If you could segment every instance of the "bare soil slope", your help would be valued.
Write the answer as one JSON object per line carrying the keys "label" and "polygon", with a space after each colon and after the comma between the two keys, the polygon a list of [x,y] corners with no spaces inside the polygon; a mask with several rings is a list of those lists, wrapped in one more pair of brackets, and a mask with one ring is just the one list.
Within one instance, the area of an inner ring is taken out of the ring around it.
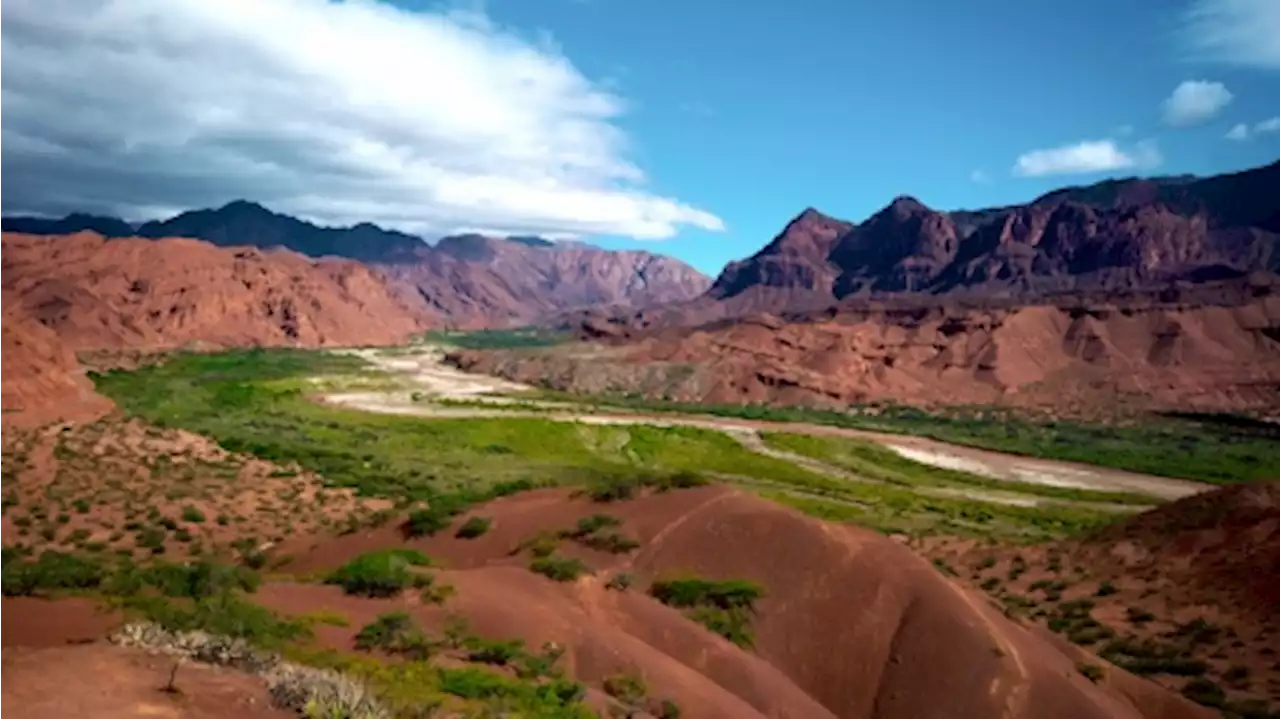
{"label": "bare soil slope", "polygon": [[[452,567],[436,575],[459,589],[443,609],[407,600],[360,600],[342,596],[335,588],[283,584],[265,588],[259,598],[284,611],[305,612],[325,605],[350,614],[355,627],[393,606],[415,613],[427,625],[440,627],[447,612],[463,613],[483,635],[523,637],[531,646],[550,639],[566,646],[565,662],[574,676],[592,683],[620,670],[641,674],[661,695],[673,698],[689,716],[706,717],[1044,717],[1200,717],[1206,712],[1152,685],[1112,669],[1096,684],[1077,672],[1076,659],[1008,620],[979,596],[953,584],[904,546],[870,532],[818,522],[758,498],[723,487],[706,487],[605,504],[570,498],[561,490],[539,491],[499,500],[474,512],[494,519],[491,531],[472,541],[444,535],[409,542]],[[756,604],[754,650],[743,649],[706,630],[644,594],[652,579],[673,576],[752,580],[765,588],[766,596]],[[529,572],[520,543],[543,532],[572,528],[579,518],[605,511],[621,520],[620,530],[641,544],[632,555],[605,554],[564,539],[559,552],[584,559],[595,572],[569,583],[555,583]],[[407,544],[395,529],[388,527],[294,550],[292,570],[303,572],[329,568],[370,549]],[[606,586],[620,574],[632,575],[632,589],[623,591]],[[329,640],[342,645],[355,630],[333,631]]]}
{"label": "bare soil slope", "polygon": [[6,647],[3,654],[3,701],[7,717],[22,719],[48,719],[54,717],[92,717],[96,719],[134,719],[141,716],[162,719],[286,719],[297,714],[274,708],[264,684],[253,676],[194,663],[185,664],[179,671],[176,683],[179,693],[164,692],[174,662],[172,658],[103,644],[38,648]]}
{"label": "bare soil slope", "polygon": [[91,232],[67,236],[3,235],[4,407],[8,424],[10,410],[22,410],[21,419],[40,422],[54,415],[66,418],[85,415],[80,406],[99,409],[110,405],[85,394],[87,387],[76,371],[72,353],[86,350],[175,348],[197,342],[214,346],[275,345],[322,346],[394,343],[426,327],[430,317],[394,296],[382,276],[355,262],[343,260],[313,260],[289,251],[264,251],[253,248],[222,248],[196,240],[105,239]]}
{"label": "bare soil slope", "polygon": [[562,390],[631,392],[686,401],[838,405],[886,399],[913,404],[994,404],[1041,405],[1072,414],[1100,404],[1130,403],[1133,407],[1219,410],[1280,408],[1280,295],[1263,285],[1236,303],[1203,305],[1174,303],[1037,305],[996,309],[933,307],[846,310],[785,321],[766,314],[701,326],[620,334],[606,351],[570,347],[541,351],[459,352],[450,359],[461,368]]}
{"label": "bare soil slope", "polygon": [[109,410],[113,403],[94,392],[91,383],[77,365],[75,354],[61,342],[54,331],[38,322],[6,290],[3,294],[3,316],[0,332],[2,339],[3,380],[2,401],[7,426],[11,412],[19,414],[29,423],[37,424],[61,418],[79,419],[97,416]]}
{"label": "bare soil slope", "polygon": [[[918,549],[1001,601],[1008,609],[1061,632],[1061,641],[1090,646],[1121,664],[1139,667],[1156,681],[1172,689],[1182,689],[1194,682],[1220,692],[1220,704],[1237,709],[1256,703],[1254,716],[1266,716],[1265,707],[1280,701],[1280,665],[1277,661],[1276,638],[1280,633],[1280,579],[1272,569],[1280,564],[1280,480],[1224,487],[1181,499],[1107,527],[1090,538],[1046,547],[994,547],[953,540],[924,540]],[[1065,611],[1075,604],[1082,614]]]}

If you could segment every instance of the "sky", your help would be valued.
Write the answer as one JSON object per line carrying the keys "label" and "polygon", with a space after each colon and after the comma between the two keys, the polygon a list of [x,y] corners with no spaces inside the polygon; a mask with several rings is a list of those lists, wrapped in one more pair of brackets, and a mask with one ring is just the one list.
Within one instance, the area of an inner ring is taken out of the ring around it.
{"label": "sky", "polygon": [[450,0],[8,0],[3,4],[0,201],[6,214],[87,211],[142,221],[243,198],[323,224],[370,222],[430,237],[464,231],[583,239],[604,246],[670,253],[709,273],[760,248],[806,206],[858,222],[904,193],[939,209],[977,208],[1026,201],[1051,189],[1119,176],[1227,172],[1280,159],[1280,0],[1077,0],[1055,3],[1020,0],[789,0]]}

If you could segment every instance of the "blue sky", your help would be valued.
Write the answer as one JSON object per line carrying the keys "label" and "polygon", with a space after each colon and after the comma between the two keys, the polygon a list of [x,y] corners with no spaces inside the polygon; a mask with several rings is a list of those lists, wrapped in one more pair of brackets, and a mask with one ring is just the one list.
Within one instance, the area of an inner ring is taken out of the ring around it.
{"label": "blue sky", "polygon": [[[719,215],[728,227],[722,234],[687,228],[662,243],[596,239],[611,247],[642,247],[675,254],[708,273],[759,248],[795,213],[807,206],[859,221],[899,194],[910,194],[941,210],[1024,201],[1056,187],[1136,174],[1217,173],[1265,163],[1280,157],[1280,131],[1233,142],[1224,136],[1238,123],[1254,124],[1280,114],[1280,67],[1266,57],[1252,65],[1198,56],[1183,17],[1191,5],[1175,0],[1080,0],[1050,3],[1021,0],[874,2],[867,0],[794,0],[788,3],[698,0],[489,0],[486,12],[497,22],[546,33],[586,76],[607,82],[628,104],[618,123],[630,135],[632,159],[647,173],[651,187]],[[1016,159],[1029,151],[1109,139],[1134,156],[1153,143],[1161,161],[1140,158],[1133,169],[1030,177],[1013,174]],[[1215,115],[1189,127],[1172,127],[1164,121],[1162,102],[1187,80],[1221,83],[1232,97]]]}
{"label": "blue sky", "polygon": [[858,222],[903,193],[943,210],[1023,202],[1053,188],[1119,175],[1213,173],[1259,165],[1280,158],[1280,0],[791,0],[126,0],[74,0],[75,13],[56,2],[11,3],[5,9],[2,141],[3,212],[54,215],[83,210],[141,221],[244,198],[327,226],[370,222],[431,238],[462,231],[584,239],[610,247],[639,247],[677,255],[709,273],[758,249],[805,206]]}

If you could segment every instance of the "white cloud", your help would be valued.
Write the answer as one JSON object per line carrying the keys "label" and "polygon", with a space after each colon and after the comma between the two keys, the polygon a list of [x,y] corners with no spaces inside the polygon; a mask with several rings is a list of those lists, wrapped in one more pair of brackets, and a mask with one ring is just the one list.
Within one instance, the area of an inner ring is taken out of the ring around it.
{"label": "white cloud", "polygon": [[583,76],[547,39],[529,40],[497,27],[476,8],[440,14],[411,12],[374,0],[7,0],[3,10],[3,174],[23,181],[4,185],[4,210],[58,213],[73,210],[116,213],[135,220],[159,212],[218,204],[240,196],[320,222],[345,224],[365,220],[427,235],[477,225],[516,233],[611,234],[647,239],[669,238],[685,225],[722,231],[723,221],[708,212],[643,189],[644,173],[627,159],[628,141],[616,123],[625,108],[622,99]]}
{"label": "white cloud", "polygon": [[1012,171],[1015,176],[1036,177],[1056,175],[1096,173],[1124,169],[1149,169],[1158,166],[1163,160],[1154,141],[1140,141],[1128,150],[1122,149],[1111,139],[1082,141],[1074,144],[1045,149],[1032,150],[1018,157]]}
{"label": "white cloud", "polygon": [[1182,39],[1193,59],[1218,61],[1230,64],[1280,71],[1280,3],[1275,0],[1194,0],[1183,17]]}
{"label": "white cloud", "polygon": [[1276,116],[1262,121],[1255,124],[1254,128],[1254,133],[1259,134],[1276,132],[1280,132],[1280,116]]}
{"label": "white cloud", "polygon": [[1164,123],[1176,127],[1185,127],[1204,123],[1213,117],[1232,101],[1233,95],[1222,83],[1199,80],[1188,80],[1179,84],[1168,98],[1162,102]]}
{"label": "white cloud", "polygon": [[1247,140],[1254,136],[1271,133],[1280,132],[1280,116],[1276,116],[1256,123],[1251,127],[1245,123],[1239,123],[1232,127],[1225,136],[1227,139],[1239,141]]}
{"label": "white cloud", "polygon": [[991,180],[985,171],[981,169],[974,169],[970,175],[970,181],[974,183],[985,184]]}

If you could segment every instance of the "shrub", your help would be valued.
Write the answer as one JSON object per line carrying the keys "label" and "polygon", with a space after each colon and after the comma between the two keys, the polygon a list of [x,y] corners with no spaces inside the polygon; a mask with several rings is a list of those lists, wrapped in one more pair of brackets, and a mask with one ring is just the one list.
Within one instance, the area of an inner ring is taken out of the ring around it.
{"label": "shrub", "polygon": [[404,530],[411,536],[430,536],[448,528],[454,517],[467,509],[470,502],[460,495],[442,494],[429,499],[427,508],[416,510],[410,514]]}
{"label": "shrub", "polygon": [[1155,619],[1155,615],[1150,612],[1136,607],[1129,607],[1126,611],[1126,617],[1129,622],[1139,626]]}
{"label": "shrub", "polygon": [[542,557],[537,557],[530,563],[530,569],[555,581],[562,582],[572,581],[589,570],[580,559],[550,555]]}
{"label": "shrub", "polygon": [[198,508],[189,504],[181,509],[181,517],[184,521],[194,523],[203,523],[206,519],[205,514]]}
{"label": "shrub", "polygon": [[412,619],[406,612],[392,612],[381,614],[371,623],[362,627],[355,637],[355,648],[364,650],[377,649],[391,650],[399,645],[410,631],[416,628]]}
{"label": "shrub", "polygon": [[579,519],[575,529],[566,532],[565,536],[576,539],[587,536],[605,528],[621,525],[621,520],[614,516],[606,514],[596,514]]}
{"label": "shrub", "polygon": [[647,687],[640,677],[628,674],[617,674],[606,677],[601,684],[605,693],[625,704],[633,707],[642,703],[647,695]]}
{"label": "shrub", "polygon": [[607,589],[622,591],[626,591],[633,584],[634,578],[632,574],[628,573],[619,573],[610,578],[606,586]]}
{"label": "shrub", "polygon": [[1081,662],[1076,664],[1077,670],[1084,676],[1092,682],[1096,683],[1105,677],[1105,671],[1101,666],[1094,664]]}
{"label": "shrub", "polygon": [[515,661],[524,654],[524,643],[522,639],[504,640],[488,640],[477,637],[471,637],[466,643],[468,657],[470,661],[504,666]]}
{"label": "shrub", "polygon": [[1189,699],[1203,705],[1215,708],[1226,708],[1226,696],[1224,690],[1212,681],[1204,678],[1190,680],[1182,689],[1181,693]]}
{"label": "shrub", "polygon": [[635,477],[625,476],[627,477],[611,477],[597,480],[585,490],[588,497],[593,501],[601,503],[630,500],[637,496],[641,488],[641,482]]}
{"label": "shrub", "polygon": [[349,594],[373,597],[393,597],[407,587],[417,584],[425,585],[431,580],[414,575],[410,567],[430,565],[429,559],[419,551],[405,549],[390,549],[367,553],[352,560],[337,569],[326,578],[326,583],[340,585]]}
{"label": "shrub", "polygon": [[624,554],[632,551],[641,546],[639,542],[631,538],[615,533],[595,534],[584,537],[578,540],[582,544],[595,550],[618,554]]}
{"label": "shrub", "polygon": [[694,578],[679,578],[655,581],[650,589],[650,594],[664,604],[684,608],[707,605],[728,609],[753,609],[754,602],[764,596],[763,588],[752,582],[744,580],[713,581]]}
{"label": "shrub", "polygon": [[1103,580],[1100,584],[1095,594],[1100,597],[1112,595],[1118,591],[1112,582]]}
{"label": "shrub", "polygon": [[680,719],[681,711],[678,705],[673,701],[669,699],[663,699],[657,708],[655,715],[658,719]]}
{"label": "shrub", "polygon": [[757,584],[743,580],[714,581],[690,578],[681,578],[656,581],[650,588],[650,594],[664,604],[685,609],[688,617],[715,633],[742,647],[751,647],[754,642],[750,625],[755,609],[753,603],[764,595],[763,589]]}
{"label": "shrub", "polygon": [[68,590],[98,588],[106,573],[103,566],[94,561],[71,554],[49,550],[42,553],[35,562],[28,562],[12,557],[3,563],[3,594],[7,596],[23,596],[33,594],[40,590]]}
{"label": "shrub", "polygon": [[476,538],[485,534],[490,528],[492,523],[491,519],[487,517],[473,516],[466,521],[456,532],[456,537],[466,539]]}

